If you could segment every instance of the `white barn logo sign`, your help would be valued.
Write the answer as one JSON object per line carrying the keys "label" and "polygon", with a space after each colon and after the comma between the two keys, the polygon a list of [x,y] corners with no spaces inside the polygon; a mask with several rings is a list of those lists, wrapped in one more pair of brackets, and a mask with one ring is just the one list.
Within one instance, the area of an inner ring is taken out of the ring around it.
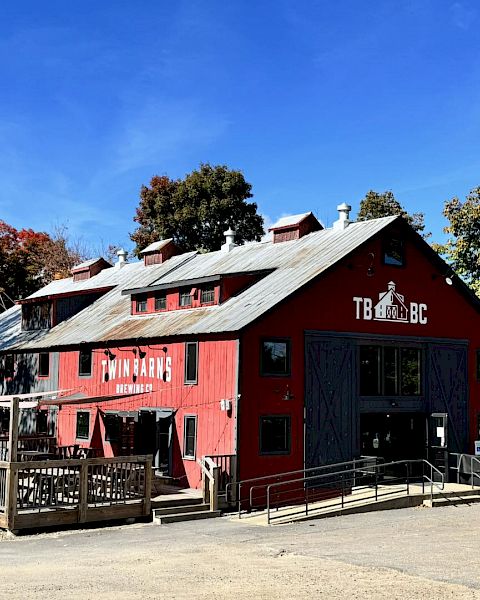
{"label": "white barn logo sign", "polygon": [[357,297],[353,297],[355,309],[355,316],[357,320],[369,320],[417,324],[425,325],[428,321],[427,312],[428,307],[427,304],[414,302],[406,303],[404,295],[400,294],[396,291],[396,284],[393,281],[389,282],[387,291],[379,293],[379,299],[375,304],[371,298]]}

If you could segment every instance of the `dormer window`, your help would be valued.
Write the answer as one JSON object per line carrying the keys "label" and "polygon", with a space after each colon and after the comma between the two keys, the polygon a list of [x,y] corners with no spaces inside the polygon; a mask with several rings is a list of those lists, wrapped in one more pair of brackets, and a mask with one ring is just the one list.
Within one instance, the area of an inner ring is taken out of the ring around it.
{"label": "dormer window", "polygon": [[166,295],[164,291],[163,293],[159,293],[155,295],[154,306],[155,307],[155,311],[159,311],[166,310],[167,306],[166,301]]}
{"label": "dormer window", "polygon": [[147,312],[147,296],[145,295],[141,295],[143,296],[138,296],[136,300],[136,312],[139,313],[143,313]]}
{"label": "dormer window", "polygon": [[192,299],[191,288],[182,288],[179,292],[179,306],[184,307],[188,307],[192,305]]}
{"label": "dormer window", "polygon": [[201,304],[207,304],[214,303],[215,299],[215,289],[213,285],[206,285],[201,287]]}

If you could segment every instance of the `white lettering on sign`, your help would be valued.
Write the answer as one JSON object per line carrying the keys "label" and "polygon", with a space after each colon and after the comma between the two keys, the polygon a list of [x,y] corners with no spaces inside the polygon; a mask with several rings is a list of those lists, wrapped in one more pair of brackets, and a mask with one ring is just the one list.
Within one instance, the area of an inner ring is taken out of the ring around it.
{"label": "white lettering on sign", "polygon": [[407,304],[404,296],[396,291],[396,284],[390,281],[386,291],[379,293],[379,297],[378,302],[374,305],[372,298],[354,296],[353,299],[355,310],[355,318],[358,320],[368,320],[409,323],[425,325],[428,321],[427,315],[428,305],[424,303],[411,302]]}
{"label": "white lettering on sign", "polygon": [[[126,359],[116,358],[110,361],[105,359],[101,361],[102,369],[102,382],[125,378],[132,376],[139,377],[146,377],[161,380],[165,382],[170,382],[172,377],[172,358],[169,356],[156,358],[152,357],[140,359]],[[134,385],[142,385],[147,388],[150,384],[131,384]],[[151,385],[149,390],[145,391],[151,391]]]}

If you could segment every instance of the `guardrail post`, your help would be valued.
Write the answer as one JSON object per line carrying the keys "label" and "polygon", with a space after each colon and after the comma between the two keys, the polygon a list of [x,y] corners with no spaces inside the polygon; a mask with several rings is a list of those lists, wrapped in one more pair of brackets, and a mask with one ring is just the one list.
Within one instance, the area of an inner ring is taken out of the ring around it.
{"label": "guardrail post", "polygon": [[80,468],[79,495],[78,522],[83,523],[87,521],[88,503],[88,459],[83,459]]}
{"label": "guardrail post", "polygon": [[17,512],[17,499],[18,477],[18,468],[10,462],[7,472],[7,486],[5,504],[7,526],[9,530],[15,530],[15,520]]}
{"label": "guardrail post", "polygon": [[218,511],[218,495],[219,483],[220,467],[214,466],[211,471],[213,477],[209,480],[210,506],[210,511]]}
{"label": "guardrail post", "polygon": [[11,462],[17,462],[18,440],[19,409],[19,398],[12,398],[10,405],[9,433],[8,448],[8,460]]}
{"label": "guardrail post", "polygon": [[375,466],[375,501],[379,500],[378,499],[378,468],[376,464]]}
{"label": "guardrail post", "polygon": [[237,456],[231,456],[230,463],[230,476],[232,484],[230,487],[231,491],[231,495],[230,502],[235,505],[236,501],[237,481]]}
{"label": "guardrail post", "polygon": [[144,502],[144,509],[143,511],[145,516],[149,516],[151,511],[151,502],[152,480],[152,459],[153,458],[149,457],[144,464],[145,474],[145,478],[144,495],[145,493]]}

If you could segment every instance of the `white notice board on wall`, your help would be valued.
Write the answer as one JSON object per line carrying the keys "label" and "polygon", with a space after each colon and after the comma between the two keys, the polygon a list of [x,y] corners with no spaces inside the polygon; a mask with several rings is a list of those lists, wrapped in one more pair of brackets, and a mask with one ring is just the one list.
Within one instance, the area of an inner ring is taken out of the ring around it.
{"label": "white notice board on wall", "polygon": [[480,454],[480,440],[478,440],[474,442],[474,451],[476,456],[479,456]]}

